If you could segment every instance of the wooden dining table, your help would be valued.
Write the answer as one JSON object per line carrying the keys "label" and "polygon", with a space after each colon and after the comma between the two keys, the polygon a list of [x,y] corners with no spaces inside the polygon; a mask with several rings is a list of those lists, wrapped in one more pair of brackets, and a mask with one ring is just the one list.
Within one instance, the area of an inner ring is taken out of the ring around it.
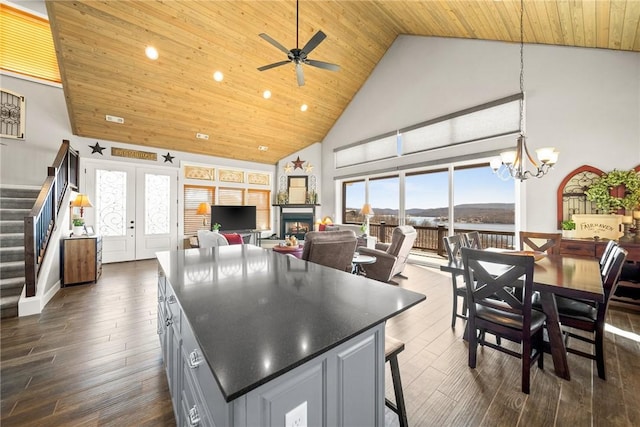
{"label": "wooden dining table", "polygon": [[[547,318],[546,323],[551,354],[553,359],[556,375],[569,381],[570,375],[567,358],[567,353],[559,320],[555,296],[584,299],[596,302],[603,302],[604,294],[599,263],[597,259],[589,257],[580,257],[557,255],[546,255],[534,263],[533,289],[540,292],[540,298],[542,309]],[[457,274],[464,274],[464,267],[460,258],[440,267],[441,271]]]}

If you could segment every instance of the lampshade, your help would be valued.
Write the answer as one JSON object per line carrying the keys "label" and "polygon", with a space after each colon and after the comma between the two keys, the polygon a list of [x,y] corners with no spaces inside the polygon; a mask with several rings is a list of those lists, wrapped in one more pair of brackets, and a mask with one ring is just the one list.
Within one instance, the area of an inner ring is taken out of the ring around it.
{"label": "lampshade", "polygon": [[374,213],[370,204],[369,203],[365,203],[362,207],[360,213],[366,216],[371,215],[375,214]]}
{"label": "lampshade", "polygon": [[322,219],[322,223],[326,225],[330,225],[333,224],[333,221],[331,217],[330,216],[326,216]]}
{"label": "lampshade", "polygon": [[87,195],[85,194],[78,194],[71,204],[72,207],[82,207],[80,208],[88,207],[92,207],[92,205]]}
{"label": "lampshade", "polygon": [[197,215],[207,215],[211,213],[211,207],[209,203],[203,202],[199,204],[199,205],[196,212]]}

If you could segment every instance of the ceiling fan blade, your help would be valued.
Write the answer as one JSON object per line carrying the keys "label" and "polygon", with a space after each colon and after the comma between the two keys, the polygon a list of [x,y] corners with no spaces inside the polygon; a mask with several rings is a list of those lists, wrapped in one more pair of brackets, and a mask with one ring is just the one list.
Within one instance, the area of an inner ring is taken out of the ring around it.
{"label": "ceiling fan blade", "polygon": [[308,54],[318,46],[327,36],[320,30],[313,36],[301,50],[307,54]]}
{"label": "ceiling fan blade", "polygon": [[338,71],[340,70],[340,66],[335,64],[315,60],[307,59],[305,63],[312,66],[324,69],[334,71]]}
{"label": "ceiling fan blade", "polygon": [[296,66],[296,70],[298,86],[304,86],[305,82],[304,81],[304,77],[303,73],[302,64],[301,63],[297,63]]}
{"label": "ceiling fan blade", "polygon": [[288,55],[291,52],[278,42],[265,33],[260,33],[259,36],[268,42],[272,45]]}
{"label": "ceiling fan blade", "polygon": [[259,71],[263,71],[280,66],[287,64],[291,62],[290,60],[285,60],[287,61],[282,61],[263,66],[258,68]]}

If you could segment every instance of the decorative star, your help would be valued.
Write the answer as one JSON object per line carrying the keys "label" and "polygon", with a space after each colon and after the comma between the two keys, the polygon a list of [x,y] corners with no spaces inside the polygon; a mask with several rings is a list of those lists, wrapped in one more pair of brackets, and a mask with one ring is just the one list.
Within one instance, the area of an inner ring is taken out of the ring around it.
{"label": "decorative star", "polygon": [[293,170],[293,169],[292,165],[288,164],[286,164],[283,168],[285,173],[288,174],[290,174]]}
{"label": "decorative star", "polygon": [[305,161],[301,160],[298,155],[297,159],[291,162],[294,166],[294,170],[299,168],[302,169],[303,169],[303,165]]}
{"label": "decorative star", "polygon": [[165,155],[161,155],[163,156],[165,160],[164,159],[165,164],[167,162],[173,163],[173,158],[174,160],[175,156],[171,156],[169,152]]}
{"label": "decorative star", "polygon": [[306,166],[305,167],[305,172],[307,173],[311,173],[313,171],[313,167],[310,162],[307,162]]}
{"label": "decorative star", "polygon": [[102,151],[106,149],[106,147],[101,147],[99,144],[99,142],[95,142],[97,143],[93,146],[89,145],[89,146],[92,150],[91,154],[98,153],[101,155],[103,155]]}

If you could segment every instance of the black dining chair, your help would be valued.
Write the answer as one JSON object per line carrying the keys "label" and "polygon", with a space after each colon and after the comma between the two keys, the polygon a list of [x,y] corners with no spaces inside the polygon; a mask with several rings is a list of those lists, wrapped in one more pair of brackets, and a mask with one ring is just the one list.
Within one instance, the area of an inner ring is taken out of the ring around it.
{"label": "black dining chair", "polygon": [[599,260],[601,271],[602,272],[605,270],[607,262],[611,262],[611,255],[613,250],[618,244],[617,242],[613,240],[609,240],[606,245],[604,250]]}
{"label": "black dining chair", "polygon": [[592,344],[594,348],[594,355],[566,345],[568,352],[596,361],[598,375],[601,379],[606,379],[604,352],[604,326],[610,298],[615,292],[623,265],[627,256],[627,251],[622,247],[614,245],[611,250],[609,257],[609,261],[605,262],[605,269],[603,273],[603,283],[604,297],[603,302],[592,304],[585,301],[556,296],[556,301],[560,322],[563,326],[591,333],[589,337],[568,330],[563,331],[568,338],[574,338]]}
{"label": "black dining chair", "polygon": [[560,245],[562,234],[560,233],[551,233],[533,232],[519,231],[519,244],[520,250],[530,250],[542,252],[546,252],[548,254],[559,254]]}
{"label": "black dining chair", "polygon": [[[468,310],[469,367],[476,368],[477,344],[483,345],[522,359],[521,390],[528,395],[530,391],[530,366],[537,361],[539,368],[543,368],[543,355],[544,351],[543,328],[546,317],[544,313],[532,309],[534,257],[522,256],[479,250],[463,247],[461,250],[467,294]],[[484,332],[488,332],[504,339],[521,344],[521,351],[517,352],[499,344],[486,341]],[[516,288],[521,292],[512,292]]]}
{"label": "black dining chair", "polygon": [[[453,301],[451,327],[455,328],[456,317],[466,320],[467,316],[466,288],[464,284],[460,285],[457,284],[457,276],[461,275],[452,272],[451,275],[452,279]],[[464,241],[462,235],[453,235],[451,236],[445,236],[443,239],[449,262],[455,262],[456,260],[460,261],[460,250],[464,245]],[[458,297],[462,297],[463,301],[462,312],[458,314]]]}

